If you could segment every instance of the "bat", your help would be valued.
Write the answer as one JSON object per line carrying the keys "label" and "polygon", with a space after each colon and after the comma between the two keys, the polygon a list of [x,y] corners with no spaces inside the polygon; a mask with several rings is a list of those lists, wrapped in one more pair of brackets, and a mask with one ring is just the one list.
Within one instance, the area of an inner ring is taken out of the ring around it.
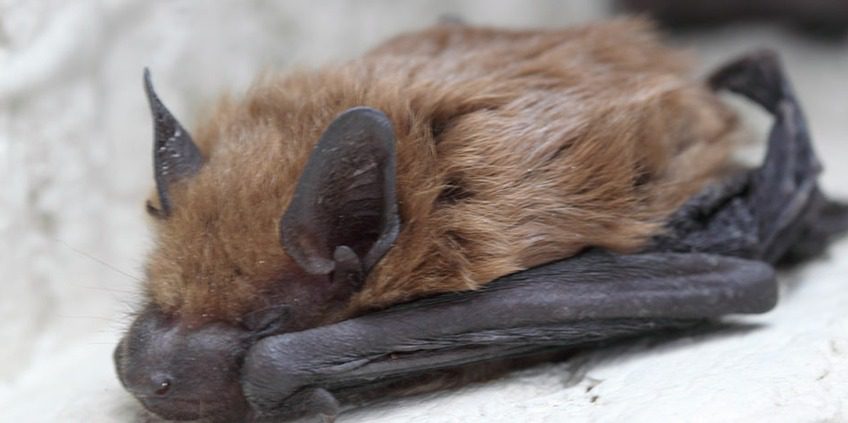
{"label": "bat", "polygon": [[[752,53],[723,66],[705,82],[692,81],[682,55],[662,46],[644,21],[624,20],[557,31],[506,31],[450,23],[395,38],[345,65],[293,73],[257,84],[240,102],[227,102],[191,135],[161,102],[146,71],[144,83],[154,120],[155,191],[147,206],[158,238],[146,266],[145,303],[114,351],[119,381],[147,410],[166,419],[259,422],[313,415],[333,420],[342,405],[418,389],[415,380],[586,345],[605,340],[691,326],[732,313],[761,313],[776,304],[775,266],[802,262],[821,253],[828,243],[848,229],[848,207],[827,198],[816,186],[820,170],[800,107],[775,54],[765,51]],[[736,92],[760,105],[775,118],[763,164],[753,169],[728,171],[738,117],[716,96],[721,89]]]}

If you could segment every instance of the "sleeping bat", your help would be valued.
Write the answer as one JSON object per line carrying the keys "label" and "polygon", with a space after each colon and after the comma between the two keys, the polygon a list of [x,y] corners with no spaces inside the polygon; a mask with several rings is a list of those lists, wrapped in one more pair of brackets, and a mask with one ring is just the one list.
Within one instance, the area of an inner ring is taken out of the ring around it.
{"label": "sleeping bat", "polygon": [[[817,187],[818,164],[800,106],[775,54],[762,50],[731,61],[703,82],[691,77],[686,55],[661,45],[648,22],[620,20],[561,30],[502,30],[450,23],[399,36],[346,63],[261,79],[241,100],[223,100],[211,117],[190,134],[161,102],[145,70],[144,85],[153,115],[155,190],[147,205],[157,239],[146,265],[145,302],[113,355],[120,382],[150,411],[166,419],[256,422],[319,414],[332,421],[341,404],[436,387],[439,377],[533,356],[605,340],[691,326],[732,313],[761,313],[776,303],[775,266],[813,258],[848,227],[848,206],[829,200]],[[716,94],[723,89],[749,98],[775,118],[762,165],[742,170],[729,158],[738,137],[739,118]]]}

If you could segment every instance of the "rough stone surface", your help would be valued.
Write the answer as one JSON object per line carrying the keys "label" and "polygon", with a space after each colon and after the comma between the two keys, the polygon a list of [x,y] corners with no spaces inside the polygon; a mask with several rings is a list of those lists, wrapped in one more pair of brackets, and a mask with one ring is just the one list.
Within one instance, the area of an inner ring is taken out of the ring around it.
{"label": "rough stone surface", "polygon": [[[446,13],[462,16],[472,22],[516,26],[565,25],[603,16],[605,8],[600,2],[536,2],[483,0],[416,2],[366,1],[231,2],[112,0],[0,0],[0,268],[4,273],[0,297],[0,422],[82,421],[93,422],[145,421],[133,400],[121,390],[111,368],[111,351],[134,306],[144,253],[149,245],[141,201],[151,187],[150,122],[141,87],[141,68],[151,67],[161,96],[182,120],[189,124],[222,91],[241,92],[261,69],[321,63],[353,56],[391,34],[427,25]],[[784,294],[778,309],[766,315],[737,319],[749,325],[745,330],[716,331],[661,341],[647,340],[585,353],[566,363],[540,366],[485,384],[350,411],[342,415],[339,422],[594,421],[772,421],[801,422],[848,421],[848,242],[842,241],[826,258],[782,276]],[[848,199],[848,139],[848,42],[838,41],[827,44],[803,39],[774,27],[732,27],[720,31],[679,36],[674,43],[690,47],[704,59],[704,69],[752,47],[769,46],[781,52],[809,116],[819,152],[827,169],[822,179],[825,190]],[[760,132],[769,121],[749,110]]]}

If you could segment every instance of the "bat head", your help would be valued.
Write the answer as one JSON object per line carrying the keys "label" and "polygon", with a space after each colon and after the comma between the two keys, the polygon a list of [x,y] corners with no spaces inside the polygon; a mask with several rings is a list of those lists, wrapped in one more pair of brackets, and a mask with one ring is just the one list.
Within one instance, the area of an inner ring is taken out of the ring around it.
{"label": "bat head", "polygon": [[[147,209],[157,222],[157,244],[147,264],[147,307],[139,314],[115,350],[114,360],[121,383],[149,410],[165,418],[184,420],[218,415],[226,420],[246,410],[240,384],[240,367],[247,350],[260,339],[275,334],[301,330],[338,320],[353,294],[359,290],[370,271],[391,247],[400,229],[395,188],[395,134],[389,119],[379,110],[362,107],[348,109],[327,125],[294,179],[273,175],[273,167],[262,169],[262,157],[236,165],[207,156],[154,93],[149,73],[145,70],[145,86],[154,121],[154,163],[156,194]],[[267,155],[286,147],[277,143],[263,146]],[[291,170],[280,169],[276,173],[284,175]]]}

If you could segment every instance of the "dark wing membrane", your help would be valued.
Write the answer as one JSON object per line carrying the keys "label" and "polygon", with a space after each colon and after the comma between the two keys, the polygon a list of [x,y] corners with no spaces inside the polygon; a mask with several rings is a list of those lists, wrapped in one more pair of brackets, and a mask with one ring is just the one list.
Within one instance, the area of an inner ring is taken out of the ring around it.
{"label": "dark wing membrane", "polygon": [[769,135],[767,154],[761,166],[709,188],[682,207],[671,220],[668,233],[656,239],[651,251],[694,251],[756,259],[774,263],[797,262],[820,253],[834,239],[848,231],[848,207],[828,199],[818,188],[817,178],[822,168],[813,149],[803,112],[775,54],[767,50],[747,55],[724,66],[712,75],[709,83],[716,89],[726,89],[749,98],[774,116],[775,121]]}
{"label": "dark wing membrane", "polygon": [[478,291],[448,294],[417,301],[328,326],[266,338],[252,348],[245,363],[242,386],[255,409],[279,412],[293,406],[285,400],[296,394],[316,389],[347,394],[368,388],[370,383],[412,375],[420,371],[452,367],[530,353],[553,347],[572,347],[590,342],[685,325],[731,313],[757,313],[769,310],[776,302],[776,286],[773,268],[761,262],[703,254],[660,253],[636,255],[616,255],[599,252],[589,253],[501,278]]}

